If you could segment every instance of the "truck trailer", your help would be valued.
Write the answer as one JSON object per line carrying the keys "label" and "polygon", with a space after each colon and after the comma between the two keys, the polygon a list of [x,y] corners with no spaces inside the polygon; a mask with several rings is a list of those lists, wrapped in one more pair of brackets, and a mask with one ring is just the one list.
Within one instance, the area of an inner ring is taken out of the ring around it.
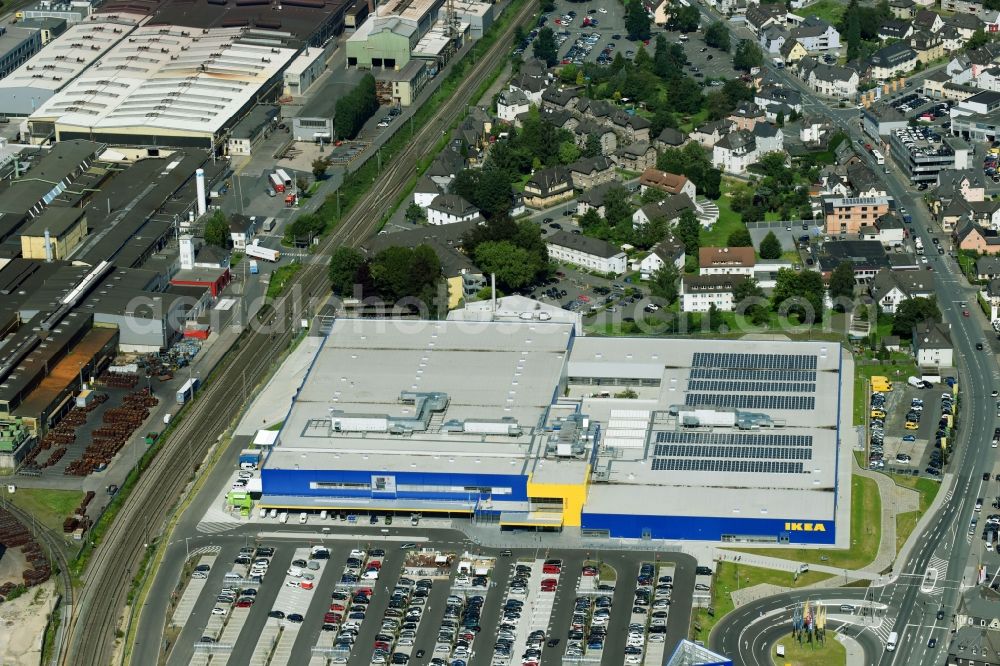
{"label": "truck trailer", "polygon": [[273,173],[269,177],[269,182],[273,191],[276,193],[283,193],[285,190],[285,185],[281,178],[277,174]]}
{"label": "truck trailer", "polygon": [[199,385],[199,378],[189,378],[176,393],[176,400],[178,404],[184,404],[193,397]]}
{"label": "truck trailer", "polygon": [[266,248],[255,243],[246,246],[245,253],[247,257],[264,260],[271,262],[279,261],[281,254],[279,250]]}

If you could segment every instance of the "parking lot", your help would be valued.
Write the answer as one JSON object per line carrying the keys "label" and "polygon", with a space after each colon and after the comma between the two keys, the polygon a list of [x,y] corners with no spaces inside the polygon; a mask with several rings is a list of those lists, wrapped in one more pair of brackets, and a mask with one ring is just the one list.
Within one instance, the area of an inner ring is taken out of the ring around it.
{"label": "parking lot", "polygon": [[922,475],[937,478],[941,475],[944,464],[942,447],[947,447],[956,409],[952,391],[948,384],[917,386],[907,384],[893,386],[891,390],[873,392],[871,402],[869,468],[893,473],[913,476]]}
{"label": "parking lot", "polygon": [[[359,535],[341,539],[317,535],[309,540],[247,539],[247,545],[228,544],[211,553],[192,556],[179,592],[166,639],[172,646],[168,664],[400,664],[415,663],[439,666],[501,666],[579,661],[638,664],[662,663],[662,654],[688,632],[691,589],[679,608],[671,605],[675,565],[633,553],[610,554],[615,567],[575,552],[540,554],[516,550],[489,554],[447,551],[430,543],[416,544],[384,539],[368,545]],[[686,587],[694,586],[692,570]]]}

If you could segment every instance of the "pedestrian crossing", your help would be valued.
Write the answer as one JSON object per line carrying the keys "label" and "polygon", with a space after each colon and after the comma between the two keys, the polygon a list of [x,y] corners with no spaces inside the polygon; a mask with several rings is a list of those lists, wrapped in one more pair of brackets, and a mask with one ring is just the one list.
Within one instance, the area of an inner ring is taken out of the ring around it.
{"label": "pedestrian crossing", "polygon": [[233,523],[208,521],[206,522],[199,522],[196,528],[197,532],[208,534],[214,534],[228,531],[238,527],[242,524],[238,523]]}
{"label": "pedestrian crossing", "polygon": [[893,623],[890,619],[891,618],[885,617],[879,626],[875,627],[870,627],[871,630],[883,644],[887,642],[892,629]]}

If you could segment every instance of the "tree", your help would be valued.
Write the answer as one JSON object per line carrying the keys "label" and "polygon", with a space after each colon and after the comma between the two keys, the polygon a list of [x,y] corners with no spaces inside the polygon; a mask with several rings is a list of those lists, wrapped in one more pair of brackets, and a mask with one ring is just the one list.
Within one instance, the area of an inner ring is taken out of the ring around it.
{"label": "tree", "polygon": [[513,46],[516,48],[520,48],[528,39],[527,35],[523,26],[519,24],[515,26],[514,33],[512,40]]}
{"label": "tree", "polygon": [[735,306],[735,311],[750,320],[753,325],[762,325],[768,321],[770,314],[769,305],[761,288],[756,280],[751,277],[736,284],[733,291],[733,299]]}
{"label": "tree", "polygon": [[650,288],[652,295],[664,300],[669,304],[673,304],[677,300],[679,292],[678,287],[678,282],[680,277],[679,272],[675,266],[671,263],[666,263],[653,273],[651,277]]}
{"label": "tree", "polygon": [[295,182],[297,192],[301,195],[307,194],[309,190],[309,181],[305,175],[297,175]]}
{"label": "tree", "polygon": [[[830,298],[836,302],[837,299],[846,298],[851,299],[854,295],[855,281],[854,268],[852,262],[844,261],[839,264],[831,274],[828,286],[829,294]],[[835,305],[835,309],[839,312],[843,311],[843,305]]]}
{"label": "tree", "polygon": [[585,145],[581,155],[588,158],[596,157],[602,154],[602,147],[600,139],[597,134],[591,133],[587,136]]}
{"label": "tree", "polygon": [[727,241],[727,245],[730,247],[752,247],[753,245],[752,239],[749,230],[744,226],[742,225],[738,228],[733,230],[729,235]]}
{"label": "tree", "polygon": [[489,241],[479,245],[475,253],[475,262],[485,274],[494,273],[498,283],[501,287],[512,291],[523,287],[531,283],[536,273],[536,267],[528,251],[515,245],[509,241]]}
{"label": "tree", "polygon": [[782,251],[780,242],[773,231],[769,231],[765,238],[761,241],[759,250],[761,258],[771,260],[780,258]]}
{"label": "tree", "polygon": [[632,222],[631,218],[634,210],[630,200],[631,196],[627,189],[623,186],[619,185],[614,185],[607,190],[604,198],[605,214],[605,218],[611,226],[616,227],[620,226],[631,228]]}
{"label": "tree", "polygon": [[642,3],[638,0],[631,0],[626,4],[625,11],[625,28],[628,34],[628,38],[632,40],[645,40],[649,39],[651,35],[650,28],[650,19]]}
{"label": "tree", "polygon": [[366,263],[364,256],[361,252],[353,248],[342,246],[335,249],[331,255],[328,270],[332,291],[343,298],[354,294],[354,287],[357,283],[358,272],[362,265]]}
{"label": "tree", "polygon": [[912,337],[912,329],[918,324],[926,320],[930,320],[941,323],[941,313],[934,298],[911,298],[903,301],[896,307],[896,311],[893,318],[892,333],[901,337],[908,339]]}
{"label": "tree", "polygon": [[511,189],[509,175],[499,169],[488,166],[480,170],[465,169],[458,173],[450,187],[450,192],[459,195],[477,208],[486,219],[505,216],[509,214],[512,204]]}
{"label": "tree", "polygon": [[315,180],[318,181],[325,179],[328,170],[331,165],[331,160],[326,157],[318,157],[312,161],[312,172]]}
{"label": "tree", "polygon": [[221,210],[216,210],[206,222],[204,232],[204,239],[207,244],[223,248],[228,248],[231,237],[228,222]]}
{"label": "tree", "polygon": [[861,19],[856,0],[851,0],[845,14],[847,21],[845,39],[847,47],[846,55],[848,60],[853,60],[860,55],[859,50],[862,42],[861,27]]}
{"label": "tree", "polygon": [[576,161],[580,157],[581,153],[580,149],[577,147],[573,141],[565,141],[559,144],[558,152],[559,162],[562,164],[570,164]]}
{"label": "tree", "polygon": [[776,284],[772,293],[772,300],[774,308],[780,312],[784,311],[790,315],[797,316],[802,323],[816,323],[822,321],[825,288],[821,274],[815,271],[798,271],[784,268],[779,270],[776,279]]}
{"label": "tree", "polygon": [[334,129],[337,136],[342,139],[354,139],[366,121],[372,117],[379,107],[376,91],[375,78],[370,74],[365,74],[356,87],[338,100],[335,108]]}
{"label": "tree", "polygon": [[982,28],[978,28],[974,33],[966,42],[966,49],[970,51],[980,48],[986,45],[990,40],[989,38]]}
{"label": "tree", "polygon": [[730,34],[729,29],[725,24],[720,21],[716,21],[707,28],[704,36],[706,45],[716,48],[723,51],[728,51],[730,48]]}
{"label": "tree", "polygon": [[555,4],[554,0],[540,0],[540,9],[542,13],[547,13],[551,12],[555,10]]}
{"label": "tree", "polygon": [[701,225],[694,213],[689,210],[684,210],[681,215],[677,225],[676,232],[677,237],[684,246],[687,257],[697,257],[700,245],[700,235]]}
{"label": "tree", "polygon": [[441,274],[440,262],[432,248],[426,245],[411,248],[395,246],[387,248],[375,256],[370,265],[371,278],[378,296],[384,300],[391,303],[406,298],[417,298],[428,304],[433,302],[435,295],[435,289]]}
{"label": "tree", "polygon": [[785,123],[785,115],[784,110],[779,110],[779,111],[776,117],[776,125],[779,127],[784,127]]}
{"label": "tree", "polygon": [[533,53],[535,57],[545,62],[547,66],[552,67],[558,62],[558,49],[552,29],[546,26],[540,30],[533,44]]}
{"label": "tree", "polygon": [[748,72],[755,67],[760,67],[763,62],[763,55],[759,46],[752,41],[745,39],[738,44],[733,59],[733,65],[735,69]]}
{"label": "tree", "polygon": [[682,6],[674,5],[672,17],[670,22],[673,28],[681,32],[687,33],[697,31],[700,24],[700,13],[696,5],[690,3]]}
{"label": "tree", "polygon": [[412,222],[426,218],[426,212],[422,207],[415,203],[411,203],[406,209],[404,214],[406,219]]}
{"label": "tree", "polygon": [[668,102],[674,111],[687,114],[697,113],[702,107],[704,103],[703,87],[690,76],[682,75],[667,83]]}
{"label": "tree", "polygon": [[653,60],[646,49],[644,45],[639,45],[638,49],[634,58],[634,65],[638,70],[651,71],[653,67]]}

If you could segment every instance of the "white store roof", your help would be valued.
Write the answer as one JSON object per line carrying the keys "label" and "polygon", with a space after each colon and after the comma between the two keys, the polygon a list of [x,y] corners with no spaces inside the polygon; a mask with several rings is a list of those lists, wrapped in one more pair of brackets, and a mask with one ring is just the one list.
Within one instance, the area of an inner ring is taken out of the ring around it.
{"label": "white store roof", "polygon": [[32,120],[48,120],[63,126],[100,130],[140,128],[150,133],[156,129],[177,133],[213,134],[232,118],[295,54],[294,50],[239,42],[244,28],[200,30],[175,26],[149,26],[136,29],[133,34],[115,46],[71,84],[50,99],[32,114]]}

